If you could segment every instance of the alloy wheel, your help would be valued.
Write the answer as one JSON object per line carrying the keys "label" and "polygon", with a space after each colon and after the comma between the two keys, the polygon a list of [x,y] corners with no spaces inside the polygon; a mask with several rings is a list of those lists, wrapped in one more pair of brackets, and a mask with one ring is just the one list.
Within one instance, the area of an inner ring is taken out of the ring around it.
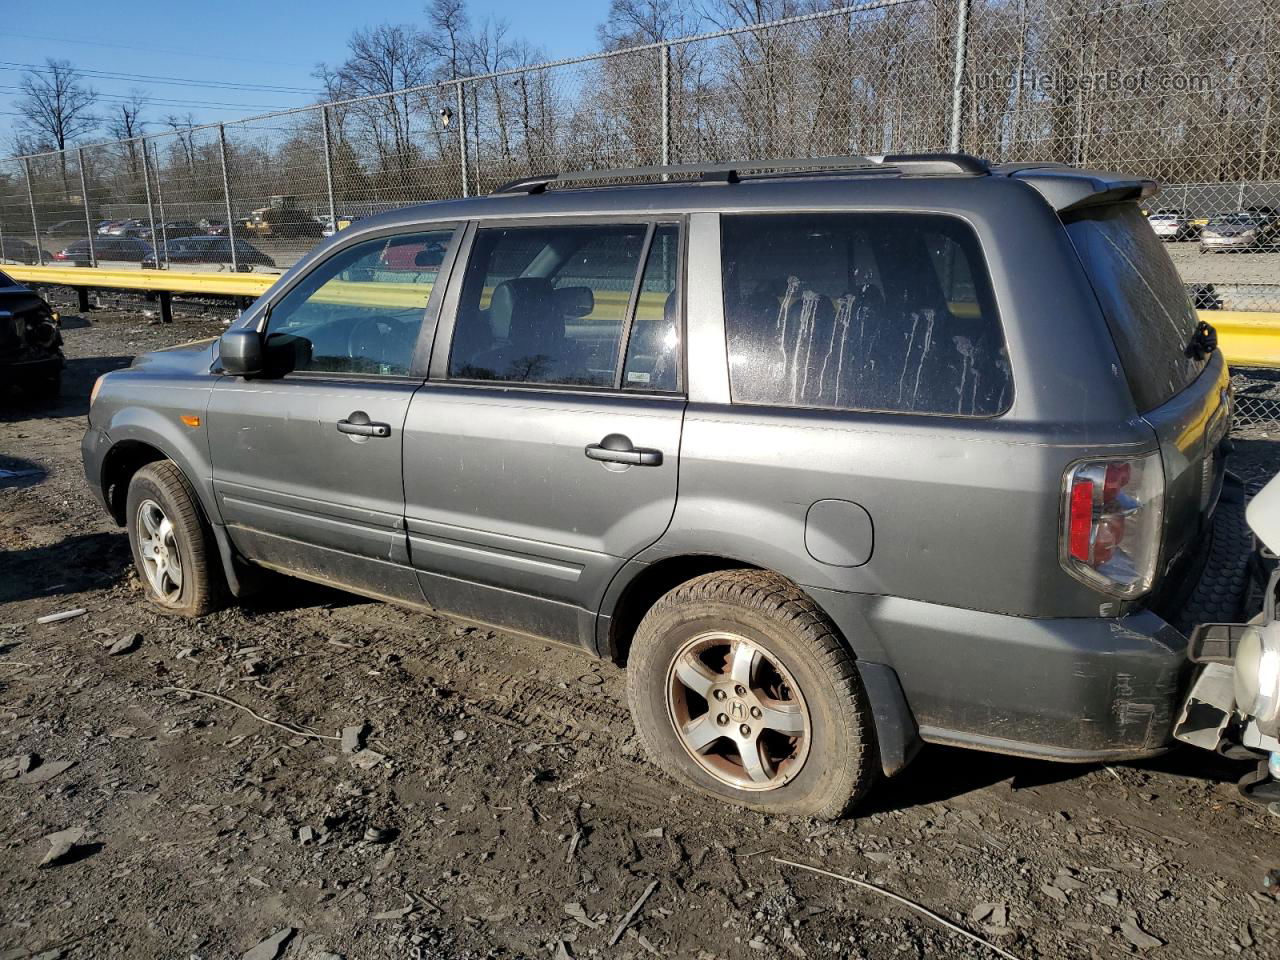
{"label": "alloy wheel", "polygon": [[683,645],[669,665],[666,693],[669,716],[681,745],[695,762],[716,779],[736,789],[759,791],[776,789],[798,776],[809,751],[811,725],[809,712],[797,683],[783,665],[759,644],[734,633],[717,631],[699,634]]}
{"label": "alloy wheel", "polygon": [[174,527],[162,508],[155,500],[148,499],[139,504],[137,515],[137,531],[139,552],[147,578],[154,592],[163,603],[174,605],[179,604],[183,582],[183,574],[181,556]]}

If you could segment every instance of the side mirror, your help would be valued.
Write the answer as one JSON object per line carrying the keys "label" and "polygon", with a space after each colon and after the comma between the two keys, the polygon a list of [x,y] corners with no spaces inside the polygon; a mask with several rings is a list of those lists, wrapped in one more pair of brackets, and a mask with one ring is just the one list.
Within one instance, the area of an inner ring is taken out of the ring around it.
{"label": "side mirror", "polygon": [[222,334],[219,343],[220,358],[223,370],[226,374],[234,376],[249,376],[262,373],[264,365],[264,355],[262,337],[257,331],[246,329],[231,329]]}

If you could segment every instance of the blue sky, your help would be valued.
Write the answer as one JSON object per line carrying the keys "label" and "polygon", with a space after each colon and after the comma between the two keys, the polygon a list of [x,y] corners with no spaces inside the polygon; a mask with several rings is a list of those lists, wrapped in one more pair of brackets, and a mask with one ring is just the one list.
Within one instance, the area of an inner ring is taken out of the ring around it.
{"label": "blue sky", "polygon": [[[385,22],[423,22],[423,0],[379,0],[359,5],[348,0],[257,0],[177,0],[121,3],[98,0],[61,0],[57,3],[12,0],[0,6],[5,28],[0,30],[0,156],[10,152],[15,119],[12,115],[22,64],[42,64],[45,58],[68,59],[81,68],[134,75],[148,75],[197,82],[237,83],[310,90],[319,88],[310,73],[319,61],[341,61],[346,39],[355,28]],[[468,0],[474,23],[491,16],[508,20],[513,34],[543,48],[551,59],[577,55],[597,49],[595,29],[608,12],[609,0],[541,0],[537,4],[494,0]],[[134,87],[146,90],[156,101],[145,115],[155,122],[168,113],[193,114],[198,122],[213,122],[305,104],[314,99],[306,94],[276,90],[241,90],[140,80],[92,78],[92,86],[107,97],[125,97]],[[118,101],[104,99],[101,110]]]}

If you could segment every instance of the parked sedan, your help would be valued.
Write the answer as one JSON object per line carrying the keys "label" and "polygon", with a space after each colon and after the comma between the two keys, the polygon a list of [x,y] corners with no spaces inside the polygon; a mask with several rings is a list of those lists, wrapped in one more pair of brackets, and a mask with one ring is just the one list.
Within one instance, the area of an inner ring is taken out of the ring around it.
{"label": "parked sedan", "polygon": [[[204,235],[207,231],[191,221],[180,221],[169,221],[157,225],[156,230],[163,238],[173,239],[200,235]],[[136,234],[140,239],[149,240],[154,239],[151,227],[148,223]]]}
{"label": "parked sedan", "polygon": [[[232,241],[226,237],[193,236],[174,240],[160,247],[160,261],[165,260],[165,250],[169,264],[232,264]],[[256,247],[246,241],[235,239],[236,262],[240,271],[248,271],[254,266],[276,267],[274,260]],[[152,252],[142,262],[143,268],[155,268],[159,266],[156,253]]]}
{"label": "parked sedan", "polygon": [[[94,250],[99,261],[114,261],[141,262],[152,253],[152,246],[138,238],[106,236],[95,241]],[[92,266],[88,240],[79,240],[54,254],[52,260],[57,263],[68,264],[76,266]]]}
{"label": "parked sedan", "polygon": [[1151,214],[1147,219],[1153,230],[1160,239],[1168,241],[1180,241],[1194,238],[1198,234],[1198,229],[1185,211],[1174,209],[1164,209]]}
{"label": "parked sedan", "polygon": [[1201,252],[1228,251],[1256,251],[1274,244],[1280,239],[1280,218],[1272,211],[1265,209],[1239,211],[1214,218],[1201,231]]}
{"label": "parked sedan", "polygon": [[143,229],[149,229],[149,223],[139,219],[130,219],[118,222],[107,229],[106,235],[113,237],[138,237]]}

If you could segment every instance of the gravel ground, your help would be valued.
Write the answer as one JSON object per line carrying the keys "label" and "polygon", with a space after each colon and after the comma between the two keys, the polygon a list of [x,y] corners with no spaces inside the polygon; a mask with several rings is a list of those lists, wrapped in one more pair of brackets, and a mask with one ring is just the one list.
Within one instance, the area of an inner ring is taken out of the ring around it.
{"label": "gravel ground", "polygon": [[[902,776],[880,786],[856,817],[835,824],[766,818],[685,793],[642,759],[627,716],[621,671],[581,653],[284,580],[268,598],[190,622],[160,616],[143,602],[124,537],[95,506],[81,476],[78,446],[92,378],[139,352],[220,332],[216,315],[152,327],[137,313],[101,311],[67,322],[68,376],[60,408],[40,411],[10,398],[0,410],[0,467],[33,472],[0,481],[0,891],[0,958],[473,958],[995,957],[997,953],[874,891],[778,862],[775,857],[871,882],[922,904],[1017,958],[1280,956],[1277,904],[1260,885],[1265,870],[1280,866],[1280,820],[1237,798],[1239,767],[1187,749],[1141,765],[1070,766],[929,747]],[[36,618],[73,608],[84,614],[44,625]]]}

